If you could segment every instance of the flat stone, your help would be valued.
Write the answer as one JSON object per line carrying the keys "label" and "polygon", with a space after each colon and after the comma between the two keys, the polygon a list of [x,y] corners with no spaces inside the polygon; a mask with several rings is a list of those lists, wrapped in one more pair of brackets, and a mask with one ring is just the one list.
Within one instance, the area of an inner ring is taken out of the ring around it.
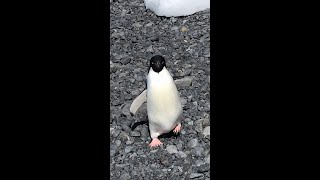
{"label": "flat stone", "polygon": [[193,77],[189,76],[185,77],[184,78],[175,80],[176,85],[180,87],[184,87],[191,86],[192,85]]}
{"label": "flat stone", "polygon": [[145,27],[149,27],[153,25],[153,23],[151,21],[149,24],[148,22],[145,26]]}
{"label": "flat stone", "polygon": [[210,154],[208,154],[204,159],[206,163],[210,164]]}
{"label": "flat stone", "polygon": [[194,138],[195,139],[191,139],[188,143],[188,145],[190,148],[194,148],[194,147],[198,146],[199,142],[198,144],[198,139]]}
{"label": "flat stone", "polygon": [[121,141],[120,140],[116,140],[115,143],[115,145],[119,147],[121,145]]}
{"label": "flat stone", "polygon": [[210,165],[208,164],[203,164],[199,166],[197,172],[200,173],[208,172],[210,169]]}
{"label": "flat stone", "polygon": [[128,133],[132,130],[131,129],[128,125],[122,124],[122,126],[121,126],[123,131],[127,133]]}
{"label": "flat stone", "polygon": [[170,154],[174,154],[178,153],[177,147],[174,145],[168,145],[166,148],[166,149]]}
{"label": "flat stone", "polygon": [[144,25],[140,25],[142,24],[138,22],[135,23],[131,25],[138,28],[139,28],[143,26]]}
{"label": "flat stone", "polygon": [[169,166],[170,165],[169,161],[167,157],[162,157],[159,159],[161,164],[165,166]]}
{"label": "flat stone", "polygon": [[130,112],[130,108],[131,104],[129,102],[127,103],[126,103],[121,106],[121,110],[122,114],[128,117],[129,116],[131,116]]}
{"label": "flat stone", "polygon": [[188,28],[187,28],[183,26],[181,29],[181,32],[185,32],[188,31]]}
{"label": "flat stone", "polygon": [[151,45],[147,48],[146,52],[154,52],[152,45]]}
{"label": "flat stone", "polygon": [[199,41],[202,42],[204,42],[209,36],[210,38],[210,34],[205,34],[205,35],[201,37]]}
{"label": "flat stone", "polygon": [[138,131],[134,131],[130,132],[130,135],[133,137],[140,137],[141,135],[142,134]]}
{"label": "flat stone", "polygon": [[132,152],[130,151],[134,148],[131,146],[126,146],[124,152],[125,150],[125,154],[126,153]]}
{"label": "flat stone", "polygon": [[190,175],[190,179],[199,178],[199,177],[203,177],[204,175],[200,173],[193,173]]}
{"label": "flat stone", "polygon": [[203,130],[202,121],[197,120],[196,122],[195,120],[195,128],[194,128],[196,132],[201,133],[202,133]]}
{"label": "flat stone", "polygon": [[210,136],[210,126],[208,126],[204,128],[202,134],[205,136]]}
{"label": "flat stone", "polygon": [[173,27],[170,29],[175,31],[179,29],[179,27],[175,27],[177,26]]}
{"label": "flat stone", "polygon": [[178,153],[181,158],[186,158],[187,156],[187,154],[185,152],[181,151],[178,152]]}
{"label": "flat stone", "polygon": [[196,156],[201,157],[203,156],[204,148],[200,147],[194,147],[196,148],[192,149],[192,154]]}
{"label": "flat stone", "polygon": [[159,36],[154,36],[149,39],[153,42],[156,41],[159,41]]}
{"label": "flat stone", "polygon": [[187,104],[187,99],[185,98],[181,98],[181,103],[183,107],[185,104]]}
{"label": "flat stone", "polygon": [[125,173],[120,176],[120,180],[127,180],[131,179],[131,177],[129,173]]}

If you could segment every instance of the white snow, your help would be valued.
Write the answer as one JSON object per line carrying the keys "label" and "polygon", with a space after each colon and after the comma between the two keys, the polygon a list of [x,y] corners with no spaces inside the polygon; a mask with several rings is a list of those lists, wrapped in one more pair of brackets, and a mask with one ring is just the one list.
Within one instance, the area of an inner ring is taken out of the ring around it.
{"label": "white snow", "polygon": [[173,17],[182,16],[187,16],[206,9],[210,9],[210,0],[144,0],[144,3],[146,7],[146,9],[149,9],[159,16]]}

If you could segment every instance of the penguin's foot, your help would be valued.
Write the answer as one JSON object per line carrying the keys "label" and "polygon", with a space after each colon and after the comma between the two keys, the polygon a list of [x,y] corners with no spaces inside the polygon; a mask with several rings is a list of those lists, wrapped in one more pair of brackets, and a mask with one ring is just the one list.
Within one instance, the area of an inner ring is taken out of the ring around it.
{"label": "penguin's foot", "polygon": [[173,132],[176,134],[179,132],[180,132],[181,128],[181,124],[180,123],[174,128]]}
{"label": "penguin's foot", "polygon": [[148,145],[151,147],[156,147],[163,144],[158,138],[153,138],[155,139],[152,139],[151,143]]}

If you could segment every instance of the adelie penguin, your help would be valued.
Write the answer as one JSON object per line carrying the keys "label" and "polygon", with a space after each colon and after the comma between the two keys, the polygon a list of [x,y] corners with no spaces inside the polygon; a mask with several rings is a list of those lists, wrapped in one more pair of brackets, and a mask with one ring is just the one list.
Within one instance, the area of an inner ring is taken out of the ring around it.
{"label": "adelie penguin", "polygon": [[163,143],[157,138],[162,134],[168,133],[172,131],[176,133],[180,132],[181,128],[182,111],[182,107],[178,90],[174,81],[172,77],[166,67],[165,59],[161,55],[157,55],[151,58],[150,63],[149,70],[147,78],[147,90],[140,94],[140,100],[136,100],[131,104],[133,104],[130,109],[131,112],[135,112],[140,106],[143,102],[145,97],[147,102],[147,110],[149,126],[150,134],[152,140],[149,146],[154,147],[161,145]]}

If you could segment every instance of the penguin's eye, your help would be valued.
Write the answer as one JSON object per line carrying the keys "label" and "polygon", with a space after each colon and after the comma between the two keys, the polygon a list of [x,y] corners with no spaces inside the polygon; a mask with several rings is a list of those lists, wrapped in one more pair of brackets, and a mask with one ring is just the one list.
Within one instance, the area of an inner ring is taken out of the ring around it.
{"label": "penguin's eye", "polygon": [[154,62],[151,62],[151,64],[154,64]]}

